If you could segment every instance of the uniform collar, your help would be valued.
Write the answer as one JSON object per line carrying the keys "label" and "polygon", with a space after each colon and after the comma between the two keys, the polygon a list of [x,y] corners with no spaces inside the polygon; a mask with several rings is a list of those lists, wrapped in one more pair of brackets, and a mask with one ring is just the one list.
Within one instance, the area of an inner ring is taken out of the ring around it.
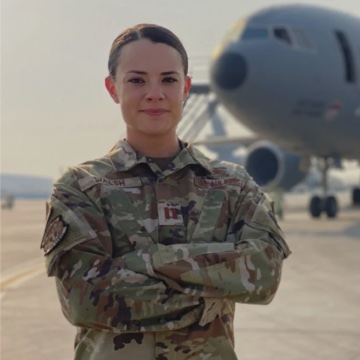
{"label": "uniform collar", "polygon": [[[138,152],[129,145],[126,140],[120,140],[110,151],[107,155],[111,161],[113,166],[116,171],[127,171],[141,164],[147,164],[154,170],[153,164],[150,164],[147,157]],[[193,146],[182,141],[183,148],[165,171],[161,172],[164,177],[183,168],[188,165],[198,165],[205,169],[208,173],[212,172],[209,162],[210,160],[201,152]]]}

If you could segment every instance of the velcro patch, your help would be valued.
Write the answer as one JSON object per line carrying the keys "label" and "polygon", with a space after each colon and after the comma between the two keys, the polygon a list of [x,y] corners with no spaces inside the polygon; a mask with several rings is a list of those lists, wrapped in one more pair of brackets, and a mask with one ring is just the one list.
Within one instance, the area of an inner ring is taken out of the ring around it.
{"label": "velcro patch", "polygon": [[60,242],[66,233],[68,228],[68,224],[66,224],[63,220],[61,215],[60,215],[50,222],[46,228],[41,244],[40,248],[44,250],[45,255],[48,255]]}

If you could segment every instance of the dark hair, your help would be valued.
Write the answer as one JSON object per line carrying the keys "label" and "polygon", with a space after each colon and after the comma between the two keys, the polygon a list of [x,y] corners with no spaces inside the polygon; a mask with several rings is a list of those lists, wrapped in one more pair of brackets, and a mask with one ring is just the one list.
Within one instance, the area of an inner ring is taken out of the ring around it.
{"label": "dark hair", "polygon": [[169,30],[158,25],[152,24],[139,24],[123,31],[114,41],[111,48],[109,56],[108,65],[109,74],[112,79],[115,79],[116,71],[119,61],[121,50],[126,44],[141,39],[147,39],[155,43],[162,43],[172,47],[180,53],[182,60],[185,75],[187,75],[188,69],[188,57],[185,49],[179,38]]}

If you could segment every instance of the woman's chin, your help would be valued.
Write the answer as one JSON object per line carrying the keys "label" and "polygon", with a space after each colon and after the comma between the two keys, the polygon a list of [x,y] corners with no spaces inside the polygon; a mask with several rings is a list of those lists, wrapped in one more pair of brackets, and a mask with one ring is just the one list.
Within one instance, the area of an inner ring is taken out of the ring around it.
{"label": "woman's chin", "polygon": [[175,130],[163,124],[154,124],[149,126],[143,127],[142,132],[150,136],[162,136],[168,134]]}

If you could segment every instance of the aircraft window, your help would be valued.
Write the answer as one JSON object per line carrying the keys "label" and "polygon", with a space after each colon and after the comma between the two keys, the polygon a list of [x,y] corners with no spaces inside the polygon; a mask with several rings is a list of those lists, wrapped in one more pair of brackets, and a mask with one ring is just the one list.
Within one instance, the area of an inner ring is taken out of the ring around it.
{"label": "aircraft window", "polygon": [[282,41],[283,41],[291,45],[291,39],[289,34],[287,30],[288,29],[282,28],[274,28],[273,32],[275,37]]}
{"label": "aircraft window", "polygon": [[251,39],[257,39],[266,38],[269,36],[268,29],[262,28],[255,28],[249,27],[245,29],[241,37],[241,38],[246,40]]}
{"label": "aircraft window", "polygon": [[300,29],[292,29],[292,32],[295,43],[297,47],[307,49],[313,49],[313,45],[309,39],[307,33],[304,31]]}
{"label": "aircraft window", "polygon": [[355,71],[354,61],[351,47],[348,40],[346,34],[341,31],[335,31],[335,34],[341,49],[344,61],[345,69],[345,78],[347,82],[351,83],[355,83],[356,78]]}

